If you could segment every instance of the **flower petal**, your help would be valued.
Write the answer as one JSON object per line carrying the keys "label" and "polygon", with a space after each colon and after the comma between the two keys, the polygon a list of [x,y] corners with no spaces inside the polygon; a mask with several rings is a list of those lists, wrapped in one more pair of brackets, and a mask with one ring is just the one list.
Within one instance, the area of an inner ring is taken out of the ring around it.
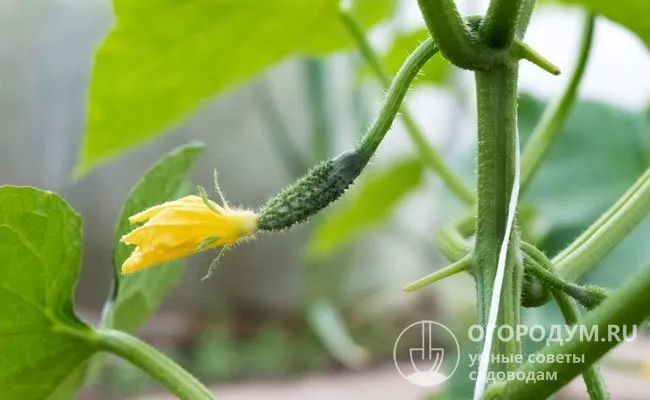
{"label": "flower petal", "polygon": [[130,273],[142,270],[156,265],[165,262],[187,256],[193,253],[193,248],[189,246],[185,247],[179,247],[172,249],[157,249],[153,251],[142,252],[139,247],[136,247],[130,256],[123,264],[121,270],[122,274]]}
{"label": "flower petal", "polygon": [[[122,264],[122,273],[134,272],[170,260],[187,256],[196,252],[234,243],[246,237],[252,236],[257,229],[257,222],[258,216],[253,212],[222,207],[211,201],[208,208],[201,197],[195,196],[187,196],[180,199],[149,208],[131,217],[130,222],[146,222],[141,226],[137,227],[120,239],[124,244],[136,246],[129,258]],[[216,208],[219,212],[213,211],[210,207]],[[208,244],[205,239],[212,239]]]}
{"label": "flower petal", "polygon": [[[190,195],[180,199],[163,203],[144,210],[128,218],[130,223],[144,222],[154,217],[164,210],[174,209],[179,210],[183,209],[196,210],[209,210],[205,205],[201,197],[194,195]],[[217,209],[223,209],[222,207],[210,200],[208,200],[212,206],[213,206]]]}

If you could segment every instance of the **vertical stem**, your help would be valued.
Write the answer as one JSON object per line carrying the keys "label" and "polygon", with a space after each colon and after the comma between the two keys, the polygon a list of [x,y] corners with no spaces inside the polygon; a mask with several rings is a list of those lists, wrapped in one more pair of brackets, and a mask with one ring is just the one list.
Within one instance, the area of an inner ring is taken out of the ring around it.
{"label": "vertical stem", "polygon": [[[509,210],[509,203],[516,170],[516,154],[517,136],[516,117],[518,68],[516,63],[499,65],[489,71],[475,71],[478,112],[478,164],[477,205],[478,209],[474,266],[474,275],[476,279],[479,323],[485,328],[487,323],[500,249],[504,237]],[[519,324],[521,287],[523,272],[523,268],[517,252],[518,244],[518,233],[515,225],[511,232],[497,322],[497,326],[508,325],[514,328]],[[507,356],[521,353],[520,344],[514,341],[502,342],[497,338],[493,341],[492,354]],[[510,371],[518,367],[510,362],[492,365],[494,371]]]}

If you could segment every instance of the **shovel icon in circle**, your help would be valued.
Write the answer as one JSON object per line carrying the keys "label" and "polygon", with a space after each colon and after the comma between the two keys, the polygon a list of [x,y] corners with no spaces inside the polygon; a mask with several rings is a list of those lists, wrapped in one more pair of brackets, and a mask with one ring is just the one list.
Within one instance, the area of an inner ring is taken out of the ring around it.
{"label": "shovel icon in circle", "polygon": [[[432,345],[432,322],[423,321],[421,324],[421,348],[410,348],[410,360],[415,372],[406,377],[410,381],[415,384],[428,387],[437,385],[447,379],[447,376],[439,372],[444,358],[444,348],[434,348]],[[421,370],[421,365],[431,365],[427,370]]]}

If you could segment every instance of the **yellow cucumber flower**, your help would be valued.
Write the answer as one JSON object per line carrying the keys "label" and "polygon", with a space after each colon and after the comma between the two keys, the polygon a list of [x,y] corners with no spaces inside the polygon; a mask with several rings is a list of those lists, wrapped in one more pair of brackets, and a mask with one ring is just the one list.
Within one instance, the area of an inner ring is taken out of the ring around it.
{"label": "yellow cucumber flower", "polygon": [[206,278],[210,276],[220,256],[232,245],[244,239],[252,237],[258,230],[268,232],[284,230],[304,221],[321,211],[343,195],[368,162],[370,156],[353,149],[327,161],[319,163],[301,178],[269,200],[258,212],[230,208],[219,187],[216,172],[214,178],[215,188],[221,199],[222,206],[208,199],[203,188],[199,187],[200,196],[189,196],[152,207],[130,217],[130,223],[146,223],[120,238],[123,243],[137,246],[129,257],[123,264],[121,270],[123,274],[138,271],[166,261],[183,257],[205,250],[221,247],[220,253],[210,266]]}
{"label": "yellow cucumber flower", "polygon": [[258,230],[258,215],[252,211],[230,208],[222,195],[223,207],[207,198],[204,191],[200,188],[202,197],[192,195],[152,207],[130,217],[129,222],[134,223],[147,222],[121,238],[122,243],[137,246],[122,266],[121,271],[124,274],[138,271],[163,262],[187,256],[197,252],[222,246],[225,250],[229,246],[245,238],[250,237]]}

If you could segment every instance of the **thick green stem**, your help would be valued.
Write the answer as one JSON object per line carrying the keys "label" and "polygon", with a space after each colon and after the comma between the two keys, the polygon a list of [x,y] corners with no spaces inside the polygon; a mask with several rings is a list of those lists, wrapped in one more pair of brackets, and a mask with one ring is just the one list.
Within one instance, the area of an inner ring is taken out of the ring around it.
{"label": "thick green stem", "polygon": [[98,345],[100,350],[112,353],[132,363],[148,374],[171,392],[183,400],[195,400],[214,399],[214,395],[194,377],[159,351],[133,336],[119,331],[107,329],[101,329],[97,331],[99,336]]}
{"label": "thick green stem", "polygon": [[[636,335],[636,327],[650,316],[650,308],[641,306],[650,303],[650,266],[648,266],[609,297],[599,306],[585,315],[580,324],[579,332],[543,349],[538,360],[547,360],[543,362],[527,363],[520,369],[527,376],[552,376],[554,379],[520,380],[511,380],[489,392],[500,399],[518,399],[537,400],[546,399],[595,363],[604,355],[624,340],[632,340]],[[568,362],[563,363],[547,362],[559,355],[565,359],[584,359],[584,363]]]}
{"label": "thick green stem", "polygon": [[[437,174],[438,174],[450,191],[466,204],[471,204],[475,202],[475,197],[473,192],[453,170],[444,161],[439,152],[428,143],[425,136],[419,128],[411,114],[405,106],[401,106],[401,110],[402,120],[408,134],[415,146],[423,162]],[[342,22],[350,34],[354,39],[359,51],[372,70],[375,76],[386,89],[391,85],[391,78],[383,63],[370,45],[361,27],[354,17],[347,11],[341,10],[341,16]]]}
{"label": "thick green stem", "polygon": [[552,144],[559,134],[577,97],[577,91],[585,70],[589,56],[593,37],[595,16],[588,14],[585,18],[580,49],[575,68],[570,77],[567,85],[560,97],[553,103],[547,107],[532,133],[522,154],[522,191],[531,182],[542,161],[547,154]]}
{"label": "thick green stem", "polygon": [[507,48],[512,42],[516,33],[522,4],[522,0],[491,0],[484,19],[480,28],[480,34],[485,43],[494,48]]}
{"label": "thick green stem", "polygon": [[579,278],[596,265],[632,231],[645,217],[650,211],[650,169],[648,169],[622,197],[602,216],[595,222],[572,243],[555,257],[551,260],[561,276],[569,280],[575,280]]}
{"label": "thick green stem", "polygon": [[435,39],[442,54],[452,63],[460,68],[472,70],[487,69],[492,56],[483,45],[462,18],[453,0],[418,0],[419,7],[429,31]]}
{"label": "thick green stem", "polygon": [[[583,373],[583,379],[587,388],[587,390],[591,400],[608,400],[610,397],[605,384],[597,366],[595,364],[588,367]],[[580,321],[580,311],[575,301],[563,292],[556,289],[553,294],[558,305],[568,325],[577,325]]]}
{"label": "thick green stem", "polygon": [[[479,323],[485,328],[488,321],[500,250],[506,229],[509,212],[509,205],[516,173],[517,132],[516,119],[518,66],[514,62],[496,67],[489,71],[479,71],[475,72],[478,113],[478,143],[477,222],[473,272],[476,279]],[[520,304],[523,267],[518,255],[518,234],[515,226],[510,232],[510,244],[508,248],[500,304],[498,311],[497,326],[508,325],[514,328],[520,321]],[[520,344],[513,340],[505,342],[496,339],[492,347],[492,354],[505,356],[520,354]],[[510,363],[492,365],[494,371],[510,371],[516,369],[517,365]]]}

